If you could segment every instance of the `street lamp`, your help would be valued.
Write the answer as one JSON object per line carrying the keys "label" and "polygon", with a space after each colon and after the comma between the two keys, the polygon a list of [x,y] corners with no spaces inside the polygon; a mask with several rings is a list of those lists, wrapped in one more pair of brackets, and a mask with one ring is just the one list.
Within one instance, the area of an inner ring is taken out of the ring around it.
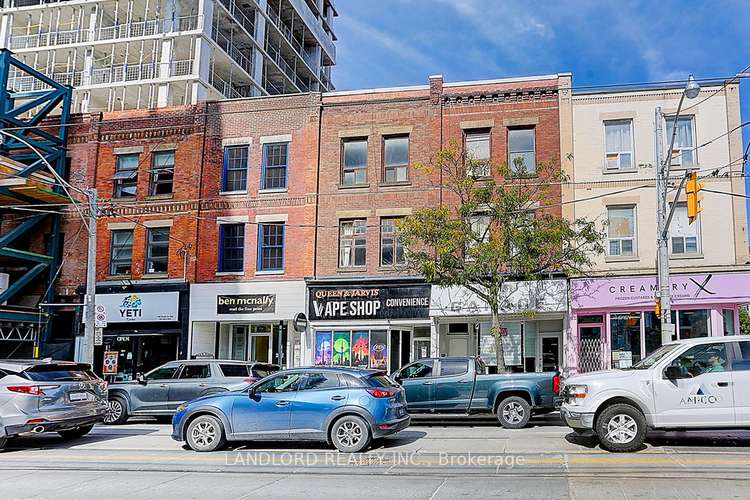
{"label": "street lamp", "polygon": [[[668,211],[667,192],[672,156],[677,129],[677,123],[682,107],[685,98],[693,99],[699,95],[701,88],[691,73],[683,91],[675,114],[672,123],[672,132],[666,159],[662,162],[663,152],[663,134],[662,125],[665,119],[660,106],[656,108],[655,121],[657,157],[658,162],[656,180],[657,206],[657,265],[659,292],[658,307],[661,317],[661,329],[662,345],[672,341],[674,330],[671,317],[668,238],[669,228],[674,212],[676,203]],[[677,200],[685,183],[686,175],[679,184],[675,198]]]}

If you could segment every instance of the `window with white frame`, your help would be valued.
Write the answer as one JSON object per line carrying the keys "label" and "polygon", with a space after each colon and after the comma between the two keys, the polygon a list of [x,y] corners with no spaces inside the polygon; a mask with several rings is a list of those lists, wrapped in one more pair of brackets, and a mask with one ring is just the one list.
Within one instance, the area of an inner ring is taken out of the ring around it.
{"label": "window with white frame", "polygon": [[409,135],[404,136],[385,137],[383,147],[384,151],[383,182],[387,183],[408,182],[409,146]]}
{"label": "window with white frame", "polygon": [[[695,147],[695,124],[693,116],[682,116],[677,119],[674,145],[672,149],[672,154],[671,165],[676,166],[690,166],[697,165],[697,157]],[[665,142],[668,149],[672,137],[675,120],[673,116],[665,118],[667,124]]]}
{"label": "window with white frame", "polygon": [[672,254],[696,254],[700,253],[699,229],[699,222],[697,221],[692,224],[689,223],[686,203],[677,203],[673,217],[670,226],[670,250]]}
{"label": "window with white frame", "polygon": [[380,231],[381,254],[380,263],[381,267],[395,267],[405,265],[406,261],[404,247],[398,235],[397,222],[402,219],[398,217],[381,218]]}
{"label": "window with white frame", "polygon": [[632,122],[631,118],[621,120],[604,121],[605,138],[605,167],[607,171],[629,170],[634,168],[633,157],[633,145]]}
{"label": "window with white frame", "polygon": [[625,205],[621,206],[613,206],[607,207],[608,219],[608,225],[607,229],[608,237],[608,254],[611,256],[634,256],[637,252],[636,229],[636,209],[635,205]]}
{"label": "window with white frame", "polygon": [[465,145],[465,153],[469,162],[467,169],[467,174],[478,177],[486,177],[490,175],[490,129],[466,130],[464,139]]}
{"label": "window with white frame", "polygon": [[491,219],[489,214],[479,212],[469,217],[467,221],[474,235],[474,239],[469,240],[467,249],[466,250],[466,260],[472,259],[469,255],[469,250],[473,249],[479,244],[488,241],[490,236],[490,227]]}
{"label": "window with white frame", "polygon": [[139,153],[133,154],[121,154],[116,156],[116,170],[113,178],[114,182],[114,198],[136,197],[139,162]]}

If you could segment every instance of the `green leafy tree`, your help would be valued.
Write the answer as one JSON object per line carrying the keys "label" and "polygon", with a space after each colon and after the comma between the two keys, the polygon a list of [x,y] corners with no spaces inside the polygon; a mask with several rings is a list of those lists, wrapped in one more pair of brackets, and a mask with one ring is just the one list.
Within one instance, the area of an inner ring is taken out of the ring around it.
{"label": "green leafy tree", "polygon": [[504,338],[501,317],[502,312],[512,309],[509,282],[543,279],[557,273],[580,273],[590,266],[592,257],[603,252],[603,235],[594,222],[581,219],[570,221],[558,215],[561,183],[565,180],[558,166],[551,162],[536,165],[533,173],[529,172],[522,158],[516,158],[512,167],[477,160],[463,152],[457,142],[452,142],[448,147],[438,152],[428,164],[418,164],[414,167],[434,179],[440,178],[439,187],[444,193],[442,206],[419,209],[398,224],[400,238],[406,250],[410,269],[424,276],[427,281],[435,285],[464,287],[486,302],[490,311],[498,371],[507,371],[503,353]]}
{"label": "green leafy tree", "polygon": [[750,335],[750,314],[745,307],[740,307],[739,312],[740,334],[745,335]]}

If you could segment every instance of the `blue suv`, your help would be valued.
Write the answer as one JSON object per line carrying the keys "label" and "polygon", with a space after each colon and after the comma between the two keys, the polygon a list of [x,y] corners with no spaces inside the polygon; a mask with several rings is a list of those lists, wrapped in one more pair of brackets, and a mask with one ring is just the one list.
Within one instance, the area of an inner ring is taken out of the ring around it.
{"label": "blue suv", "polygon": [[311,367],[281,371],[269,376],[241,391],[226,392],[202,397],[179,406],[173,418],[173,439],[186,442],[193,450],[203,452],[218,450],[229,441],[274,440],[316,440],[329,442],[342,452],[358,452],[364,450],[373,439],[393,434],[407,427],[411,421],[406,409],[404,390],[382,372],[355,368]]}

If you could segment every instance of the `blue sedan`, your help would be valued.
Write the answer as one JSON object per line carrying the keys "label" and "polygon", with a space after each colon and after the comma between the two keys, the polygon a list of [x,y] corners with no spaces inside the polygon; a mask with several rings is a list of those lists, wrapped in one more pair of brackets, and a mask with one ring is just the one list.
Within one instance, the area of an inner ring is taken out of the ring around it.
{"label": "blue sedan", "polygon": [[287,370],[275,373],[241,391],[227,392],[201,397],[179,406],[173,420],[173,439],[186,442],[195,451],[206,452],[220,449],[229,441],[272,440],[285,440],[292,439],[325,441],[343,452],[358,452],[364,450],[373,439],[393,434],[407,427],[411,421],[406,409],[404,390],[380,371],[351,368],[312,367]]}

